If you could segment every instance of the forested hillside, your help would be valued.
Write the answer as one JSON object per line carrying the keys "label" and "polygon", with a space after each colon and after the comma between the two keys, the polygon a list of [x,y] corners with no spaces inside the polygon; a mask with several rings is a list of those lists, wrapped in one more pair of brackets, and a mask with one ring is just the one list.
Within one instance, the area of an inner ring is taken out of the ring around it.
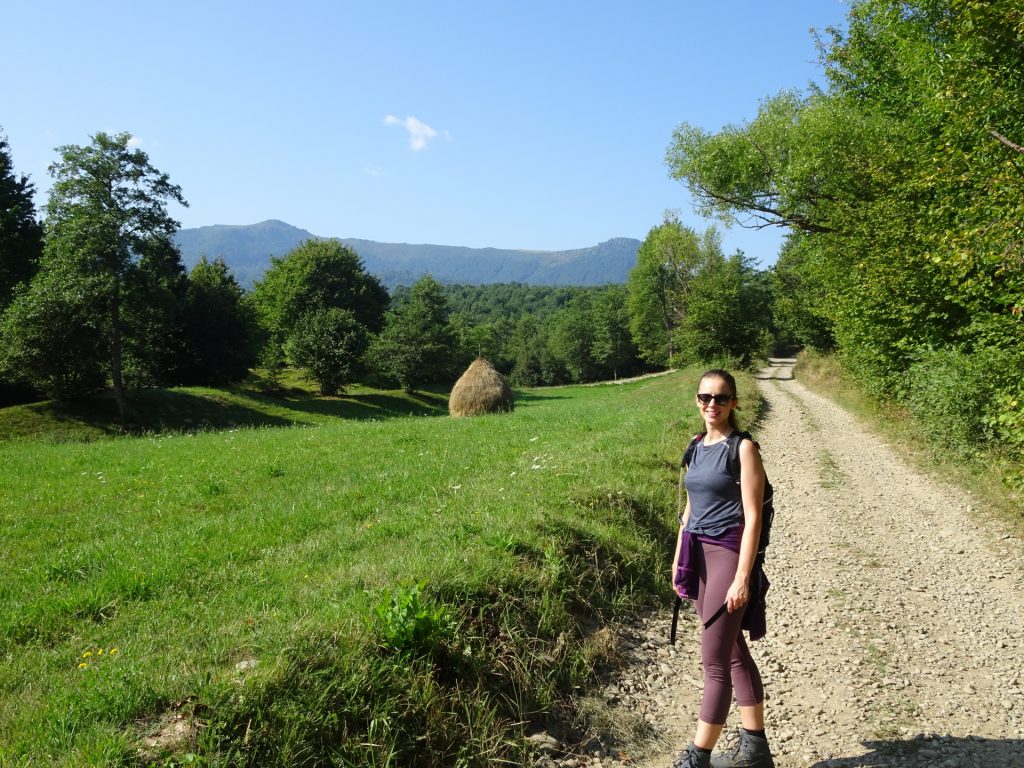
{"label": "forested hillside", "polygon": [[616,238],[594,246],[564,251],[536,251],[492,248],[472,248],[444,245],[383,243],[364,239],[344,238],[323,238],[280,221],[270,220],[258,224],[238,226],[217,225],[178,231],[174,239],[186,266],[191,267],[203,258],[224,260],[243,287],[251,287],[270,265],[270,257],[280,257],[309,239],[337,239],[358,254],[368,271],[389,288],[411,284],[428,273],[441,283],[480,284],[516,282],[539,285],[598,285],[624,282],[635,260],[639,242],[629,238]]}

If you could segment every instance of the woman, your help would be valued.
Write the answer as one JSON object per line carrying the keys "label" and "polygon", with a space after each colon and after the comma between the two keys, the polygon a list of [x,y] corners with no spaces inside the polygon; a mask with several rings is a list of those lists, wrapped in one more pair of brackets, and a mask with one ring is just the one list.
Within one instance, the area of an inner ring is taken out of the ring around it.
{"label": "woman", "polygon": [[[682,597],[692,597],[679,582],[680,566],[693,571],[696,583],[696,611],[704,626],[700,643],[705,682],[695,739],[674,763],[674,768],[775,768],[765,735],[763,709],[764,693],[760,674],[741,633],[744,614],[751,601],[750,579],[757,555],[765,474],[757,446],[745,437],[739,446],[740,480],[738,486],[728,466],[728,439],[738,428],[734,413],[738,405],[735,378],[725,370],[707,370],[699,380],[695,402],[705,423],[706,435],[694,449],[685,478],[686,497],[673,571],[674,587]],[[739,744],[732,754],[710,756],[725,723],[734,691],[739,708],[741,724]]]}

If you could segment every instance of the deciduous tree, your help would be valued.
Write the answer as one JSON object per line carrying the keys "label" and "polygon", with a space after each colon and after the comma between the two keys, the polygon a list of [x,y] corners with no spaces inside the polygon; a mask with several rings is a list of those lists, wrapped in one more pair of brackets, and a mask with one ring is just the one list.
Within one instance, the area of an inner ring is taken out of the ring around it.
{"label": "deciduous tree", "polygon": [[222,385],[244,378],[255,363],[258,350],[259,332],[254,309],[244,298],[244,292],[223,260],[208,261],[204,256],[193,268],[188,276],[185,306],[185,364],[180,376],[185,384]]}
{"label": "deciduous tree", "polygon": [[308,240],[281,258],[273,258],[271,266],[254,286],[252,300],[261,324],[270,335],[272,344],[281,347],[292,333],[301,318],[317,310],[337,308],[351,311],[356,320],[373,333],[380,331],[390,298],[378,279],[366,272],[363,262],[355,251],[335,240]]}
{"label": "deciduous tree", "polygon": [[365,326],[358,321],[352,311],[347,309],[330,308],[315,310],[300,318],[286,344],[286,352],[291,362],[300,367],[319,384],[321,393],[325,395],[337,395],[352,381],[368,344],[368,336]]}
{"label": "deciduous tree", "polygon": [[178,186],[171,183],[168,176],[152,166],[145,152],[132,146],[130,133],[111,135],[101,132],[94,135],[88,146],[69,145],[58,148],[60,159],[49,168],[54,180],[47,207],[46,240],[41,272],[56,270],[65,279],[62,284],[81,278],[102,295],[105,306],[104,333],[108,343],[109,371],[121,419],[125,417],[127,410],[123,372],[123,310],[126,283],[142,254],[156,246],[173,249],[171,242],[178,225],[166,208],[172,202],[187,205]]}
{"label": "deciduous tree", "polygon": [[95,391],[106,385],[109,356],[109,328],[106,320],[109,307],[108,283],[100,277],[82,274],[59,262],[41,270],[26,289],[20,292],[4,314],[0,328],[0,366],[9,380],[26,382],[51,397],[67,401]]}
{"label": "deciduous tree", "polygon": [[440,284],[429,275],[420,279],[412,288],[406,301],[388,313],[384,330],[371,344],[369,355],[375,369],[385,377],[396,382],[408,392],[413,392],[425,383],[447,381],[453,377],[457,352],[456,337],[449,321],[450,310]]}
{"label": "deciduous tree", "polygon": [[609,287],[594,295],[592,307],[593,336],[590,353],[592,358],[599,367],[603,376],[615,379],[623,375],[629,375],[637,366],[637,348],[629,331],[629,316],[627,308],[628,293],[626,287],[617,285]]}
{"label": "deciduous tree", "polygon": [[639,250],[636,268],[631,271],[627,282],[630,329],[641,358],[655,366],[675,365],[678,355],[678,329],[685,323],[689,309],[689,296],[694,279],[708,260],[721,257],[720,237],[714,227],[709,227],[701,236],[681,223],[676,215],[669,214],[661,225],[652,229]]}

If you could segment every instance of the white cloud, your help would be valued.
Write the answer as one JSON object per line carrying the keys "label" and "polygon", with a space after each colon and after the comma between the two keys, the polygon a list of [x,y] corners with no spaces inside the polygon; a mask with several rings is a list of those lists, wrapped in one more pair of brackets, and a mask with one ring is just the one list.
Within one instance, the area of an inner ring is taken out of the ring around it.
{"label": "white cloud", "polygon": [[[438,131],[429,125],[412,116],[408,116],[403,119],[392,115],[387,115],[383,121],[386,125],[403,127],[408,131],[410,139],[410,148],[414,151],[419,151],[425,148],[428,142],[439,135]],[[446,130],[441,133],[450,140],[450,133]]]}
{"label": "white cloud", "polygon": [[144,144],[143,139],[137,136],[133,135],[128,139],[128,147],[135,148],[141,147]]}
{"label": "white cloud", "polygon": [[383,175],[383,171],[378,168],[372,166],[368,166],[363,169],[363,173],[369,176],[375,177],[379,177]]}

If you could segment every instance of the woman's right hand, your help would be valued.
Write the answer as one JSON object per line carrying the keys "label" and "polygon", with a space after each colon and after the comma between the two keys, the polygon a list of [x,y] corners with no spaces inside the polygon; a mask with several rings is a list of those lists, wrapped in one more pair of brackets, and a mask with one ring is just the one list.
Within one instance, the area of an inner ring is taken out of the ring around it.
{"label": "woman's right hand", "polygon": [[742,608],[746,605],[749,600],[749,591],[747,578],[736,577],[732,583],[727,593],[726,600],[727,611],[731,613]]}

